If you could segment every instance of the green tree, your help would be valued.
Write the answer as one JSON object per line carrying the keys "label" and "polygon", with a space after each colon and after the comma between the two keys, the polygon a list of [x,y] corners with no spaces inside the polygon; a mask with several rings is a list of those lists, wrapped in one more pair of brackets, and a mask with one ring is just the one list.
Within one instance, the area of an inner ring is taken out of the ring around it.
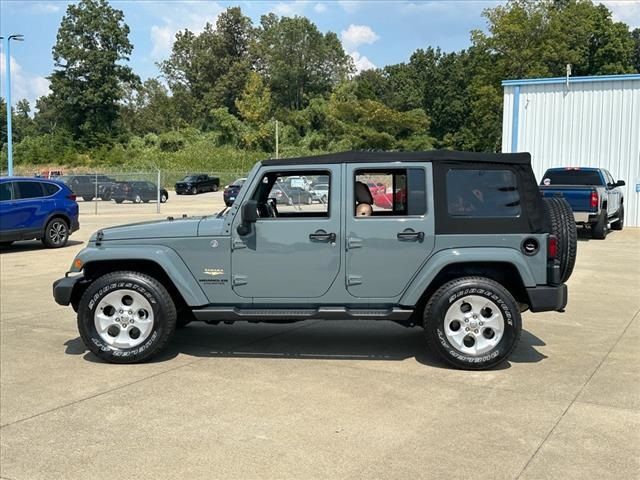
{"label": "green tree", "polygon": [[229,8],[218,17],[215,27],[207,22],[202,33],[196,34],[188,30],[178,32],[169,58],[158,65],[174,94],[193,97],[193,106],[196,110],[190,117],[194,116],[206,122],[205,118],[211,109],[225,107],[235,114],[235,100],[244,88],[251,64],[248,51],[254,32],[251,20],[243,15],[239,7]]}
{"label": "green tree", "polygon": [[56,111],[57,123],[70,131],[75,138],[88,147],[110,142],[118,132],[118,124],[120,107],[119,103],[124,93],[123,85],[136,83],[138,79],[131,68],[121,63],[128,60],[133,48],[128,38],[129,28],[124,21],[124,12],[112,8],[106,0],[82,0],[78,3],[69,5],[59,28],[53,54],[56,68],[49,78],[51,82],[51,102]]}
{"label": "green tree", "polygon": [[253,45],[253,56],[258,70],[267,80],[277,106],[299,110],[305,107],[311,98],[329,94],[333,88],[353,71],[353,62],[345,52],[336,34],[332,32],[323,33],[319,31],[316,25],[304,17],[279,17],[274,14],[261,16],[261,23],[257,33],[257,40]]}
{"label": "green tree", "polygon": [[477,150],[499,150],[501,142],[502,104],[502,93],[501,80],[513,78],[527,78],[565,75],[566,64],[573,65],[573,75],[590,75],[628,73],[633,71],[633,39],[626,25],[612,21],[610,12],[605,6],[592,4],[591,0],[564,0],[560,1],[544,0],[513,0],[506,4],[485,10],[484,15],[488,22],[488,34],[478,30],[472,32],[471,64],[474,74],[470,81],[471,113],[467,129],[476,137],[471,142],[470,147]]}

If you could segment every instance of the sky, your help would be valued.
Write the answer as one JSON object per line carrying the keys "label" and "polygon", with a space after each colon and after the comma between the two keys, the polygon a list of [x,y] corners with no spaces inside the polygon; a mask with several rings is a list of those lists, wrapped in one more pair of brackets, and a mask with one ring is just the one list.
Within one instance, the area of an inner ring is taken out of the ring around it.
{"label": "sky", "polygon": [[[407,61],[417,48],[438,47],[445,51],[456,51],[470,46],[470,30],[487,28],[482,10],[504,3],[498,0],[398,1],[377,0],[363,1],[348,0],[247,1],[234,2],[203,0],[182,1],[178,0],[110,0],[112,6],[123,11],[131,31],[130,38],[135,48],[129,62],[133,69],[142,79],[160,76],[156,63],[167,58],[176,32],[186,28],[199,33],[207,22],[214,24],[219,13],[230,6],[240,6],[257,26],[261,15],[272,12],[282,16],[304,15],[315,23],[321,31],[335,31],[359,70]],[[12,105],[24,97],[32,103],[40,96],[47,94],[49,82],[46,78],[54,68],[51,50],[55,42],[58,27],[70,1],[66,0],[0,0],[0,35],[5,36],[19,33],[25,36],[25,42],[11,42]],[[623,21],[633,28],[640,27],[640,0],[603,0],[616,20]],[[2,57],[0,67],[2,96],[5,97],[5,44],[3,40],[0,50]]]}

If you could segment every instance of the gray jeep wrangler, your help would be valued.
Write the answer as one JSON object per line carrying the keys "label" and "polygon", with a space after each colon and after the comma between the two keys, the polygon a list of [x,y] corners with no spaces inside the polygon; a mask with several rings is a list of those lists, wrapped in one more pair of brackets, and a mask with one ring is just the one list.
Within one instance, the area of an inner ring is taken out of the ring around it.
{"label": "gray jeep wrangler", "polygon": [[[212,216],[172,218],[103,229],[94,234],[72,263],[71,270],[53,285],[54,298],[60,305],[72,305],[77,314],[79,332],[86,346],[101,359],[118,364],[145,361],[163,349],[176,328],[195,320],[215,324],[221,321],[286,322],[311,319],[342,320],[391,320],[409,327],[423,326],[428,346],[454,367],[473,369],[491,368],[510,357],[521,335],[521,312],[563,311],[568,299],[565,283],[572,271],[576,252],[576,232],[570,207],[561,199],[542,200],[530,163],[530,154],[496,154],[439,151],[402,153],[352,152],[305,158],[267,160],[255,164],[232,207]],[[327,201],[318,203],[288,197],[317,184],[328,185]],[[302,179],[312,186],[296,185]]]}

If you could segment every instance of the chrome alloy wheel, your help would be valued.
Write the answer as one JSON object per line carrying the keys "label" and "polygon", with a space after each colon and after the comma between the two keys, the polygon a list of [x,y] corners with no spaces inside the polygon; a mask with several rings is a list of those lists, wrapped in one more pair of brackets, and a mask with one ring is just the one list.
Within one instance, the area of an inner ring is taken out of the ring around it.
{"label": "chrome alloy wheel", "polygon": [[138,346],[146,340],[153,330],[154,318],[153,310],[148,300],[142,295],[134,290],[122,289],[107,294],[99,303],[94,313],[94,325],[99,335],[108,345],[118,348],[132,348]]}
{"label": "chrome alloy wheel", "polygon": [[58,245],[63,244],[67,237],[67,227],[63,220],[56,220],[50,224],[47,234],[48,234],[49,238],[54,245]]}
{"label": "chrome alloy wheel", "polygon": [[481,355],[490,351],[500,342],[504,333],[505,325],[504,317],[498,305],[488,298],[477,295],[467,295],[457,300],[451,304],[446,313],[444,323],[445,335],[450,344],[461,353],[474,356]]}

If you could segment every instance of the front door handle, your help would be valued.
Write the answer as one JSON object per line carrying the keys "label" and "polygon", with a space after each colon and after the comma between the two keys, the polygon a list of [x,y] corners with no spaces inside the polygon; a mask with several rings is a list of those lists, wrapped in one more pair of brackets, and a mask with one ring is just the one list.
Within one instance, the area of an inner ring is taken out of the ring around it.
{"label": "front door handle", "polygon": [[336,240],[336,234],[334,233],[328,233],[323,230],[317,230],[316,232],[312,233],[309,235],[309,239],[312,241],[329,242],[334,243]]}
{"label": "front door handle", "polygon": [[424,232],[416,232],[411,229],[407,229],[402,232],[399,232],[397,235],[398,240],[403,241],[414,241],[416,240],[420,242],[424,241]]}

